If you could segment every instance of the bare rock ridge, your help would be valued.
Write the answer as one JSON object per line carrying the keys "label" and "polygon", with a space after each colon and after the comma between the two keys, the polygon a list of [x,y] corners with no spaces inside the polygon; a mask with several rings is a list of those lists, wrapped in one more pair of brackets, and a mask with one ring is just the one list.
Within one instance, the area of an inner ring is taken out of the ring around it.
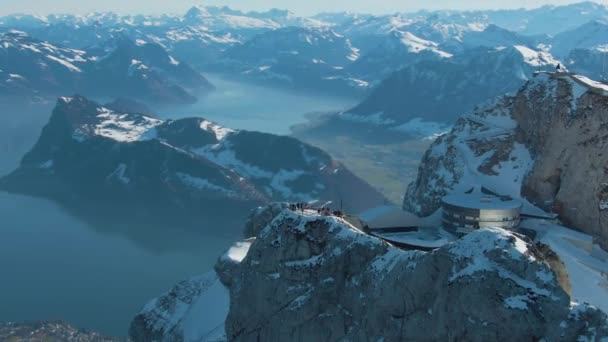
{"label": "bare rock ridge", "polygon": [[459,119],[451,131],[437,140],[426,153],[420,166],[417,180],[408,187],[404,202],[404,208],[423,216],[430,215],[439,208],[441,198],[452,191],[460,191],[481,186],[498,193],[522,198],[526,204],[524,210],[535,211],[530,204],[547,212],[556,213],[565,224],[593,235],[604,248],[608,248],[608,170],[608,156],[605,152],[608,142],[608,87],[580,76],[563,73],[559,74],[542,74],[527,83],[513,96],[507,96],[491,101]]}
{"label": "bare rock ridge", "polygon": [[[219,335],[220,340],[239,341],[366,341],[443,340],[447,341],[534,340],[544,339],[548,341],[602,338],[608,336],[607,315],[594,307],[572,303],[550,265],[555,257],[546,247],[531,244],[520,235],[500,229],[488,229],[475,232],[434,252],[405,251],[365,234],[341,218],[317,215],[316,211],[294,212],[278,204],[256,212],[250,222],[249,232],[256,234],[255,238],[234,247],[218,260],[216,271],[220,281],[229,290],[229,311],[213,305],[205,296],[215,292],[214,299],[223,295],[209,283],[215,277],[205,278],[203,287],[199,278],[186,282],[148,304],[133,322],[130,337],[135,341],[208,341],[218,337],[217,328],[205,320],[216,309],[219,316],[225,315],[225,336]],[[193,329],[191,323],[197,321],[211,329],[205,332]]]}

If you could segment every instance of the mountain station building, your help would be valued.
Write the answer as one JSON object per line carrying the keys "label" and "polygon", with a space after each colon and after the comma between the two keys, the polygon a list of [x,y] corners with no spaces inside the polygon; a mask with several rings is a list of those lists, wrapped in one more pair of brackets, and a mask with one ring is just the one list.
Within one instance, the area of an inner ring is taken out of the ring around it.
{"label": "mountain station building", "polygon": [[520,218],[522,207],[522,203],[507,196],[495,196],[482,193],[460,193],[446,196],[442,200],[442,221],[445,229],[460,237],[481,228],[500,228],[512,230],[518,228],[520,222]]}

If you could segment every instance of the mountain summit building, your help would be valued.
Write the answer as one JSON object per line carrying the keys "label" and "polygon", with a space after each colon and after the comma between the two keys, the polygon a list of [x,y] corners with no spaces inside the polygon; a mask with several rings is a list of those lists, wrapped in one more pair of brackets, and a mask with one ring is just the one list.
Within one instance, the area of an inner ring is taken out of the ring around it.
{"label": "mountain summit building", "polygon": [[522,203],[507,196],[500,197],[478,193],[450,194],[442,199],[442,219],[444,227],[449,231],[459,236],[462,236],[481,228],[487,228],[492,227],[512,230],[519,227]]}

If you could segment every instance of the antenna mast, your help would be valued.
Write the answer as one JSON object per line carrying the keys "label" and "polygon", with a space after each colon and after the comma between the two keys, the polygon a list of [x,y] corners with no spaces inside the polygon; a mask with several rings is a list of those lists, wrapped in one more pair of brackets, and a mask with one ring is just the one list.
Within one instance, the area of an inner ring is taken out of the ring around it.
{"label": "antenna mast", "polygon": [[606,55],[607,51],[604,51],[603,56],[603,62],[602,75],[601,77],[602,81],[606,81]]}

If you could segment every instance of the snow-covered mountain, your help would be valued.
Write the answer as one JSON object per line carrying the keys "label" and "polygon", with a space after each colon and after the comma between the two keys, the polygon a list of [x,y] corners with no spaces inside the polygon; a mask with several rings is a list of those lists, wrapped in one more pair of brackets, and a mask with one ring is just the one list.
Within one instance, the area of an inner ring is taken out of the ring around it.
{"label": "snow-covered mountain", "polygon": [[321,28],[310,28],[288,27],[259,34],[241,45],[237,45],[227,50],[215,68],[222,70],[239,73],[241,77],[262,81],[277,83],[296,88],[314,90],[330,89],[335,88],[337,92],[347,87],[360,88],[366,88],[367,84],[356,79],[349,78],[345,70],[349,65],[358,60],[360,56],[357,48],[353,46],[349,39],[331,29]]}
{"label": "snow-covered mountain", "polygon": [[499,95],[517,90],[523,82],[532,77],[533,72],[539,68],[552,70],[558,62],[549,53],[532,49],[525,46],[514,46],[499,48],[477,48],[453,57],[436,60],[426,60],[407,66],[391,75],[378,86],[364,102],[337,117],[342,120],[366,123],[386,128],[397,129],[407,129],[410,121],[417,118],[423,121],[438,122],[450,122],[479,103]]}
{"label": "snow-covered mountain", "polygon": [[607,78],[606,72],[608,71],[608,47],[602,48],[586,49],[575,49],[571,51],[567,59],[566,59],[568,68],[573,71],[580,74],[586,75],[592,78],[597,79]]}
{"label": "snow-covered mountain", "polygon": [[496,11],[491,11],[484,13],[490,22],[494,22],[496,25],[521,33],[531,35],[553,35],[576,28],[590,21],[608,19],[608,7],[600,2],[587,1],[561,6],[544,6],[536,9],[526,10]]}
{"label": "snow-covered mountain", "polygon": [[194,6],[184,15],[184,21],[190,25],[201,25],[215,30],[238,29],[260,30],[269,29],[275,29],[280,27],[280,24],[270,19],[262,17],[258,18],[247,16],[240,11],[231,9],[227,7],[210,7]]}
{"label": "snow-covered mountain", "polygon": [[[138,39],[134,41],[125,36],[119,36],[111,40],[90,48],[88,53],[97,57],[94,64],[92,73],[98,84],[102,85],[106,84],[108,88],[114,87],[117,93],[127,93],[132,84],[119,84],[126,74],[131,79],[143,79],[146,87],[138,90],[152,98],[163,99],[164,93],[154,93],[160,86],[149,81],[153,79],[165,83],[165,87],[172,89],[176,92],[179,88],[183,88],[184,97],[195,97],[188,94],[188,90],[195,89],[199,95],[213,90],[213,85],[198,72],[193,69],[186,63],[179,60],[168,53],[163,47],[156,43]],[[103,75],[107,70],[112,70],[117,74]]]}
{"label": "snow-covered mountain", "polygon": [[[554,213],[567,225],[593,235],[604,248],[608,247],[608,226],[606,222],[606,202],[607,196],[605,166],[608,162],[605,155],[606,119],[608,115],[608,86],[577,75],[562,74],[551,75],[542,74],[526,83],[515,95],[506,96],[490,102],[458,120],[451,132],[439,138],[425,154],[420,167],[417,180],[408,187],[404,202],[405,208],[421,215],[430,215],[439,208],[441,198],[449,193],[483,187],[493,192],[519,198],[525,203],[524,212],[534,215],[545,212]],[[550,214],[539,214],[548,218]]]}
{"label": "snow-covered mountain", "polygon": [[468,25],[472,23],[485,24],[494,24],[505,29],[526,35],[534,36],[553,35],[570,30],[594,20],[606,20],[608,16],[608,6],[599,2],[588,1],[558,6],[551,5],[530,9],[488,10],[464,11],[424,11],[416,13],[417,16],[432,17],[444,22],[461,25]]}
{"label": "snow-covered mountain", "polygon": [[395,71],[414,63],[426,60],[438,60],[446,58],[451,58],[452,54],[441,50],[438,43],[426,40],[416,36],[410,32],[403,32],[395,30],[384,36],[377,38],[378,45],[362,56],[348,67],[347,71],[354,75],[359,79],[366,80],[370,83],[379,82]]}
{"label": "snow-covered mountain", "polygon": [[206,7],[200,6],[194,6],[184,15],[184,20],[187,24],[202,25],[214,31],[236,30],[252,30],[275,29],[283,27],[295,26],[304,27],[316,27],[327,26],[330,24],[320,20],[311,18],[299,17],[290,11],[278,9],[272,9],[262,12],[244,12],[239,10],[235,10],[225,6],[220,7],[216,6],[210,6]]}
{"label": "snow-covered mountain", "polygon": [[455,53],[462,52],[468,49],[472,49],[480,47],[486,47],[493,48],[513,46],[535,46],[535,41],[533,38],[519,34],[515,32],[507,30],[493,24],[487,25],[471,26],[469,30],[464,30],[458,35],[443,41],[442,47],[448,51]]}
{"label": "snow-covered mountain", "polygon": [[552,45],[551,51],[555,56],[565,57],[572,51],[576,49],[603,49],[608,50],[608,25],[606,22],[592,21],[573,30],[564,32],[556,36],[548,43]]}
{"label": "snow-covered mountain", "polygon": [[521,235],[499,229],[480,230],[431,252],[400,249],[365,233],[343,218],[319,215],[316,211],[294,212],[278,204],[255,211],[248,225],[251,238],[236,244],[217,260],[216,273],[187,280],[147,304],[131,323],[130,336],[135,341],[217,341],[252,340],[277,341],[298,340],[307,341],[362,340],[384,341],[423,340],[531,340],[541,336],[548,340],[584,340],[608,336],[607,314],[592,306],[572,301],[567,270],[557,254],[545,245],[533,243]]}
{"label": "snow-covered mountain", "polygon": [[75,49],[86,50],[100,42],[123,36],[160,45],[177,59],[190,64],[201,70],[223,73],[232,78],[246,78],[255,82],[279,84],[283,86],[339,95],[364,96],[393,72],[416,63],[467,54],[481,47],[491,49],[504,47],[521,46],[544,51],[550,46],[552,54],[564,60],[574,48],[594,48],[602,44],[602,20],[608,19],[608,10],[602,5],[587,2],[572,5],[497,11],[426,11],[380,15],[344,13],[324,13],[311,17],[302,17],[285,10],[273,9],[263,12],[246,12],[225,7],[209,6],[194,6],[183,15],[130,15],[126,16],[113,13],[93,13],[86,15],[50,15],[46,16],[14,15],[0,18],[0,31],[14,29],[25,31],[41,40]]}
{"label": "snow-covered mountain", "polygon": [[27,95],[36,94],[46,96],[53,96],[76,92],[100,96],[121,97],[133,97],[156,102],[188,103],[197,100],[187,89],[197,89],[201,94],[211,90],[212,86],[205,78],[186,64],[174,58],[158,45],[141,41],[132,42],[124,37],[102,48],[98,46],[87,51],[67,48],[34,38],[21,31],[12,30],[0,35],[0,91],[5,94],[16,95]]}
{"label": "snow-covered mountain", "polygon": [[42,196],[54,199],[88,219],[103,211],[113,212],[106,219],[110,221],[131,220],[157,226],[184,226],[194,229],[216,229],[220,232],[232,222],[243,220],[249,209],[271,201],[295,201],[306,202],[314,200],[332,201],[343,204],[344,209],[355,213],[383,202],[384,198],[366,183],[354,175],[324,152],[290,137],[253,132],[232,130],[200,118],[193,118],[165,121],[141,114],[118,112],[80,97],[60,98],[50,120],[33,149],[25,155],[19,168],[0,181],[0,187],[5,190]]}

